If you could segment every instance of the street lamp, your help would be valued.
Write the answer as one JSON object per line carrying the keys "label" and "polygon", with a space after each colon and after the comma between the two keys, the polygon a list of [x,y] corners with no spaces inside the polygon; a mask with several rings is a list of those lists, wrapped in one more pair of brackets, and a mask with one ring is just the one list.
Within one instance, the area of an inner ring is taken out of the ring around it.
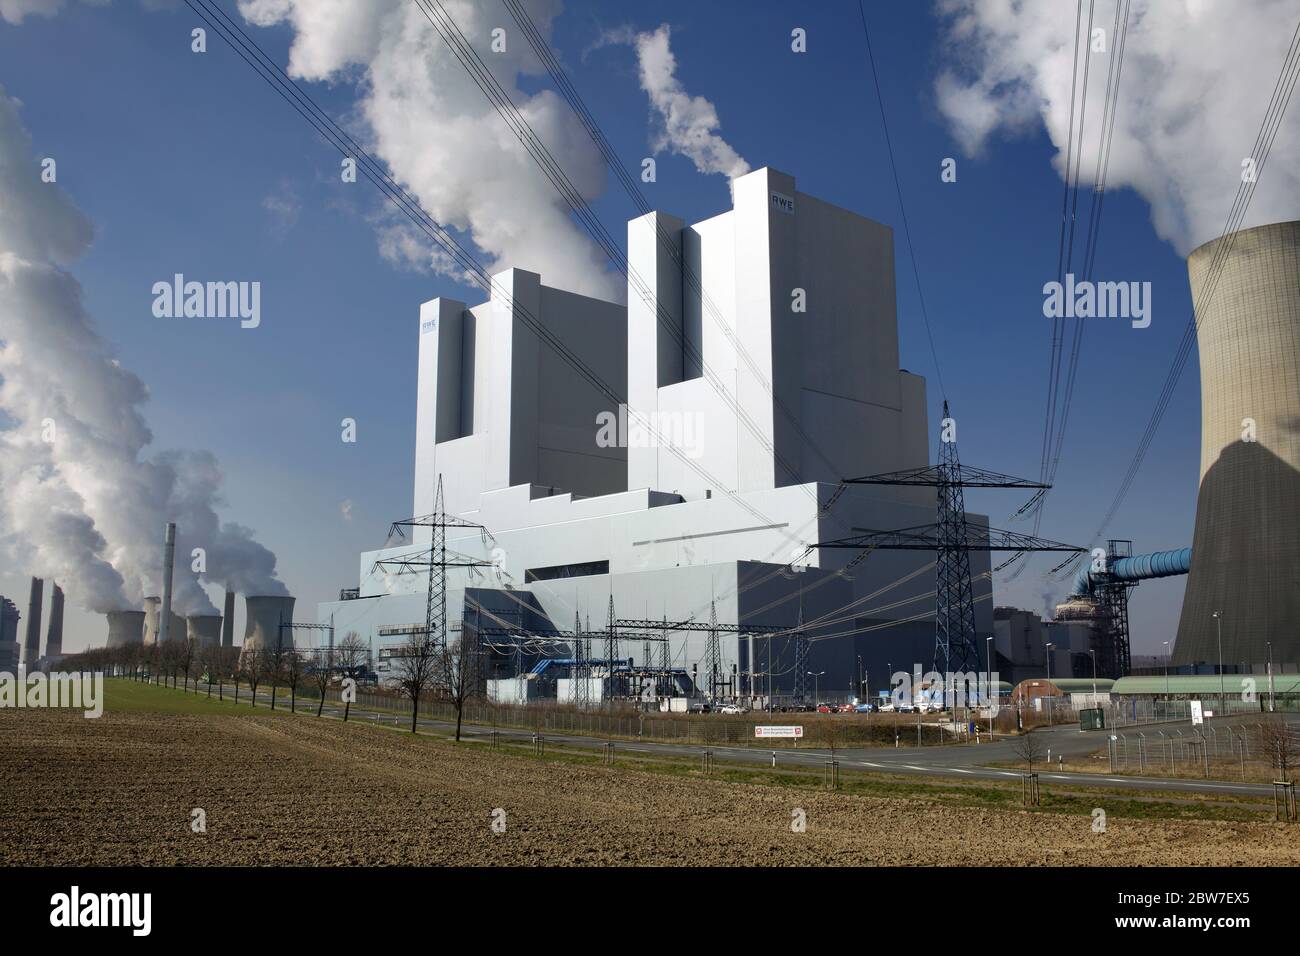
{"label": "street lamp", "polygon": [[[1054,642],[1048,642],[1045,646],[1046,667],[1047,677],[1047,682],[1050,686],[1051,680],[1051,651],[1054,646]],[[1053,721],[1053,709],[1051,705],[1051,700],[1049,697],[1049,727]]]}
{"label": "street lamp", "polygon": [[1218,646],[1218,664],[1221,688],[1220,703],[1220,710],[1226,709],[1226,697],[1224,681],[1223,666],[1221,632],[1221,612],[1217,610],[1211,613],[1216,622],[1216,627]]}
{"label": "street lamp", "polygon": [[807,672],[808,676],[814,676],[815,680],[815,700],[816,706],[820,706],[819,683],[819,677],[823,675],[825,672],[824,670],[819,672]]}
{"label": "street lamp", "polygon": [[1095,650],[1090,648],[1089,651],[1092,659],[1093,681],[1093,695],[1094,699],[1091,706],[1096,706],[1097,686],[1096,661]]}
{"label": "street lamp", "polygon": [[[986,641],[986,684],[987,696],[991,697],[996,701],[998,694],[998,689],[993,686],[993,673],[991,669],[991,643],[995,636],[987,636]],[[989,738],[991,743],[993,739],[993,717],[995,705],[986,699],[985,703],[988,708],[989,720]]]}
{"label": "street lamp", "polygon": [[1272,658],[1271,641],[1267,641],[1268,657],[1267,669],[1269,689],[1269,709],[1270,713],[1274,712],[1275,707],[1274,692],[1274,686],[1272,664]]}

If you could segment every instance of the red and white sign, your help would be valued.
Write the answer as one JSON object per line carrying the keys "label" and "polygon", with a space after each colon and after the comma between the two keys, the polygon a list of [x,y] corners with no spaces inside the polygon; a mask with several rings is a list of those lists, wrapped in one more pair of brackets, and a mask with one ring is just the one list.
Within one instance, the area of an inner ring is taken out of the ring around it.
{"label": "red and white sign", "polygon": [[798,739],[803,737],[803,726],[787,726],[759,725],[754,727],[755,738],[793,738]]}

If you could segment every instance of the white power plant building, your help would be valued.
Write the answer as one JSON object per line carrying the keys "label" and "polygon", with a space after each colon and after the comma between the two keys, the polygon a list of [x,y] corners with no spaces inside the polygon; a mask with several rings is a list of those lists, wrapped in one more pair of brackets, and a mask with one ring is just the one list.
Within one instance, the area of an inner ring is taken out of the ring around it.
{"label": "white power plant building", "polygon": [[[891,229],[797,191],[793,176],[763,168],[733,181],[733,209],[691,226],[658,211],[628,223],[629,290],[627,307],[544,285],[545,277],[515,268],[497,274],[491,300],[474,306],[440,297],[421,306],[413,514],[429,514],[440,476],[447,511],[484,526],[493,537],[449,529],[448,550],[494,563],[487,569],[452,568],[446,573],[449,638],[513,626],[540,632],[590,626],[592,657],[601,658],[611,596],[617,618],[708,622],[713,605],[720,625],[791,627],[802,620],[810,644],[800,665],[795,635],[721,634],[722,670],[742,696],[789,695],[799,682],[837,699],[887,687],[887,670],[929,669],[934,654],[934,553],[902,551],[808,551],[809,544],[868,531],[910,528],[936,522],[933,489],[840,485],[840,480],[930,464],[925,379],[900,369]],[[402,547],[361,554],[357,598],[320,604],[317,620],[382,646],[402,641],[379,629],[425,621],[426,569],[399,574],[375,562],[428,550],[428,530]],[[669,666],[706,692],[706,632],[669,631]],[[508,678],[546,668],[546,657],[507,651],[491,637],[487,677]],[[988,554],[971,553],[978,634],[993,633]],[[658,665],[664,650],[637,637],[621,642],[619,658]],[[582,375],[534,331],[537,321],[594,375]]]}

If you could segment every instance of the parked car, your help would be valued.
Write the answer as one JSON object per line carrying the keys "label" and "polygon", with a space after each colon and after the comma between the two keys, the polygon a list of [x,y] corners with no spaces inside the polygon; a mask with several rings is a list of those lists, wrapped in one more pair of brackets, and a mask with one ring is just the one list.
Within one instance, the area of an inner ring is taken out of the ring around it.
{"label": "parked car", "polygon": [[896,708],[892,701],[884,703],[879,706],[879,712],[886,713],[890,713],[895,712]]}
{"label": "parked car", "polygon": [[721,713],[731,715],[745,714],[747,711],[745,707],[735,704],[727,704],[721,708]]}
{"label": "parked car", "polygon": [[878,706],[870,703],[864,703],[856,706],[854,709],[856,713],[873,713],[878,710]]}
{"label": "parked car", "polygon": [[846,703],[847,704],[842,704],[837,708],[837,712],[842,713],[853,713],[855,709],[854,705]]}
{"label": "parked car", "polygon": [[816,708],[817,713],[831,714],[835,712],[831,705],[824,703],[819,703]]}

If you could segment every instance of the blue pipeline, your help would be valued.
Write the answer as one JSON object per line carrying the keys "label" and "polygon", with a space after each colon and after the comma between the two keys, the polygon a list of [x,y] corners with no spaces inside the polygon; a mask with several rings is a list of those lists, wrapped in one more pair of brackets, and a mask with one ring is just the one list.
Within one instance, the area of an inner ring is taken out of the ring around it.
{"label": "blue pipeline", "polygon": [[1107,580],[1136,581],[1189,573],[1192,548],[1183,548],[1175,550],[1155,552],[1116,560],[1108,564],[1108,571],[1104,574],[1092,571],[1090,561],[1076,574],[1072,596],[1091,595],[1094,586]]}

